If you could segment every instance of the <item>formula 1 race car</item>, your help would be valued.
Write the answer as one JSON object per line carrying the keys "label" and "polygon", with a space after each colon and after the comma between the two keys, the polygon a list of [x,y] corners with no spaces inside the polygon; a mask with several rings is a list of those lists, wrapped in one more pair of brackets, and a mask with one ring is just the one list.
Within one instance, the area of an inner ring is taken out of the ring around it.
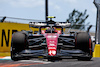
{"label": "formula 1 race car", "polygon": [[[41,26],[39,28],[39,32],[37,34],[33,34],[33,31],[22,31],[14,33],[12,37],[11,48],[11,59],[15,61],[20,60],[22,58],[37,58],[41,57],[45,59],[45,58],[49,60],[62,59],[68,58],[69,57],[73,57],[78,59],[79,60],[90,60],[92,57],[92,45],[91,38],[89,34],[89,32],[71,32],[68,34],[64,34],[63,31],[64,26],[57,25],[55,21],[49,20],[51,21],[48,21],[47,25]],[[30,25],[30,27],[34,27],[34,23],[33,25],[32,22],[28,25]],[[68,25],[67,23],[66,26]]]}

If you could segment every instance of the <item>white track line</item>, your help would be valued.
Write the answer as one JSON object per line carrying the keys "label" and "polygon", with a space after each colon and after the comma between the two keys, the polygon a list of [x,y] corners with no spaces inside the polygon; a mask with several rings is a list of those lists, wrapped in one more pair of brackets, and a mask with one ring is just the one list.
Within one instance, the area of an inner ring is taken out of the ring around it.
{"label": "white track line", "polygon": [[39,60],[22,60],[17,62],[31,62],[42,63],[46,64],[53,63],[51,62]]}
{"label": "white track line", "polygon": [[7,56],[3,58],[0,58],[1,59],[11,59],[11,57],[9,56]]}
{"label": "white track line", "polygon": [[2,59],[11,59],[11,57],[9,56],[7,56]]}
{"label": "white track line", "polygon": [[0,60],[11,60],[11,57],[9,56],[5,56],[7,57],[0,58]]}

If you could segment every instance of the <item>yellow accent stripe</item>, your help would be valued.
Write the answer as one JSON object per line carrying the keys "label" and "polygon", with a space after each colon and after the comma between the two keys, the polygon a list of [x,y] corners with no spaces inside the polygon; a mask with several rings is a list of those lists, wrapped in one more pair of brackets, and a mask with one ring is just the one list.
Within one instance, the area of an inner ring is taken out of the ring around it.
{"label": "yellow accent stripe", "polygon": [[94,49],[93,56],[94,57],[100,57],[100,44],[96,44]]}

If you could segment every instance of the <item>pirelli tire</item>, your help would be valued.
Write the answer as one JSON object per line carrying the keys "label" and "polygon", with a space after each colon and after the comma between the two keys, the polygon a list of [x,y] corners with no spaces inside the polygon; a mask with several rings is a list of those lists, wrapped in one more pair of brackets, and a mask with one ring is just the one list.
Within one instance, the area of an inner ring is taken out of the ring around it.
{"label": "pirelli tire", "polygon": [[90,60],[92,57],[92,43],[91,38],[89,34],[90,33],[84,32],[80,32],[82,33],[78,33],[76,36],[76,48],[77,48],[83,51],[89,55],[87,56],[82,56],[77,59],[80,60]]}
{"label": "pirelli tire", "polygon": [[12,37],[11,48],[11,59],[15,61],[20,60],[17,56],[16,58],[16,54],[17,54],[26,48],[27,48],[27,34],[24,32],[17,32],[15,33],[14,33]]}

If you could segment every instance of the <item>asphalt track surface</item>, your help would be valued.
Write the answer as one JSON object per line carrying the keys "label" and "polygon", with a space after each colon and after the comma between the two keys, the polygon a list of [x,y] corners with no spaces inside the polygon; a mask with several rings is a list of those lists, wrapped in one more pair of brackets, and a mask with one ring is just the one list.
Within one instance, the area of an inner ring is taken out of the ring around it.
{"label": "asphalt track surface", "polygon": [[1,60],[0,58],[0,67],[100,67],[100,58],[92,58],[91,61],[79,61],[76,59],[64,59],[60,61],[50,62],[51,61],[41,60],[35,59],[27,60],[13,61],[10,59],[3,59]]}

